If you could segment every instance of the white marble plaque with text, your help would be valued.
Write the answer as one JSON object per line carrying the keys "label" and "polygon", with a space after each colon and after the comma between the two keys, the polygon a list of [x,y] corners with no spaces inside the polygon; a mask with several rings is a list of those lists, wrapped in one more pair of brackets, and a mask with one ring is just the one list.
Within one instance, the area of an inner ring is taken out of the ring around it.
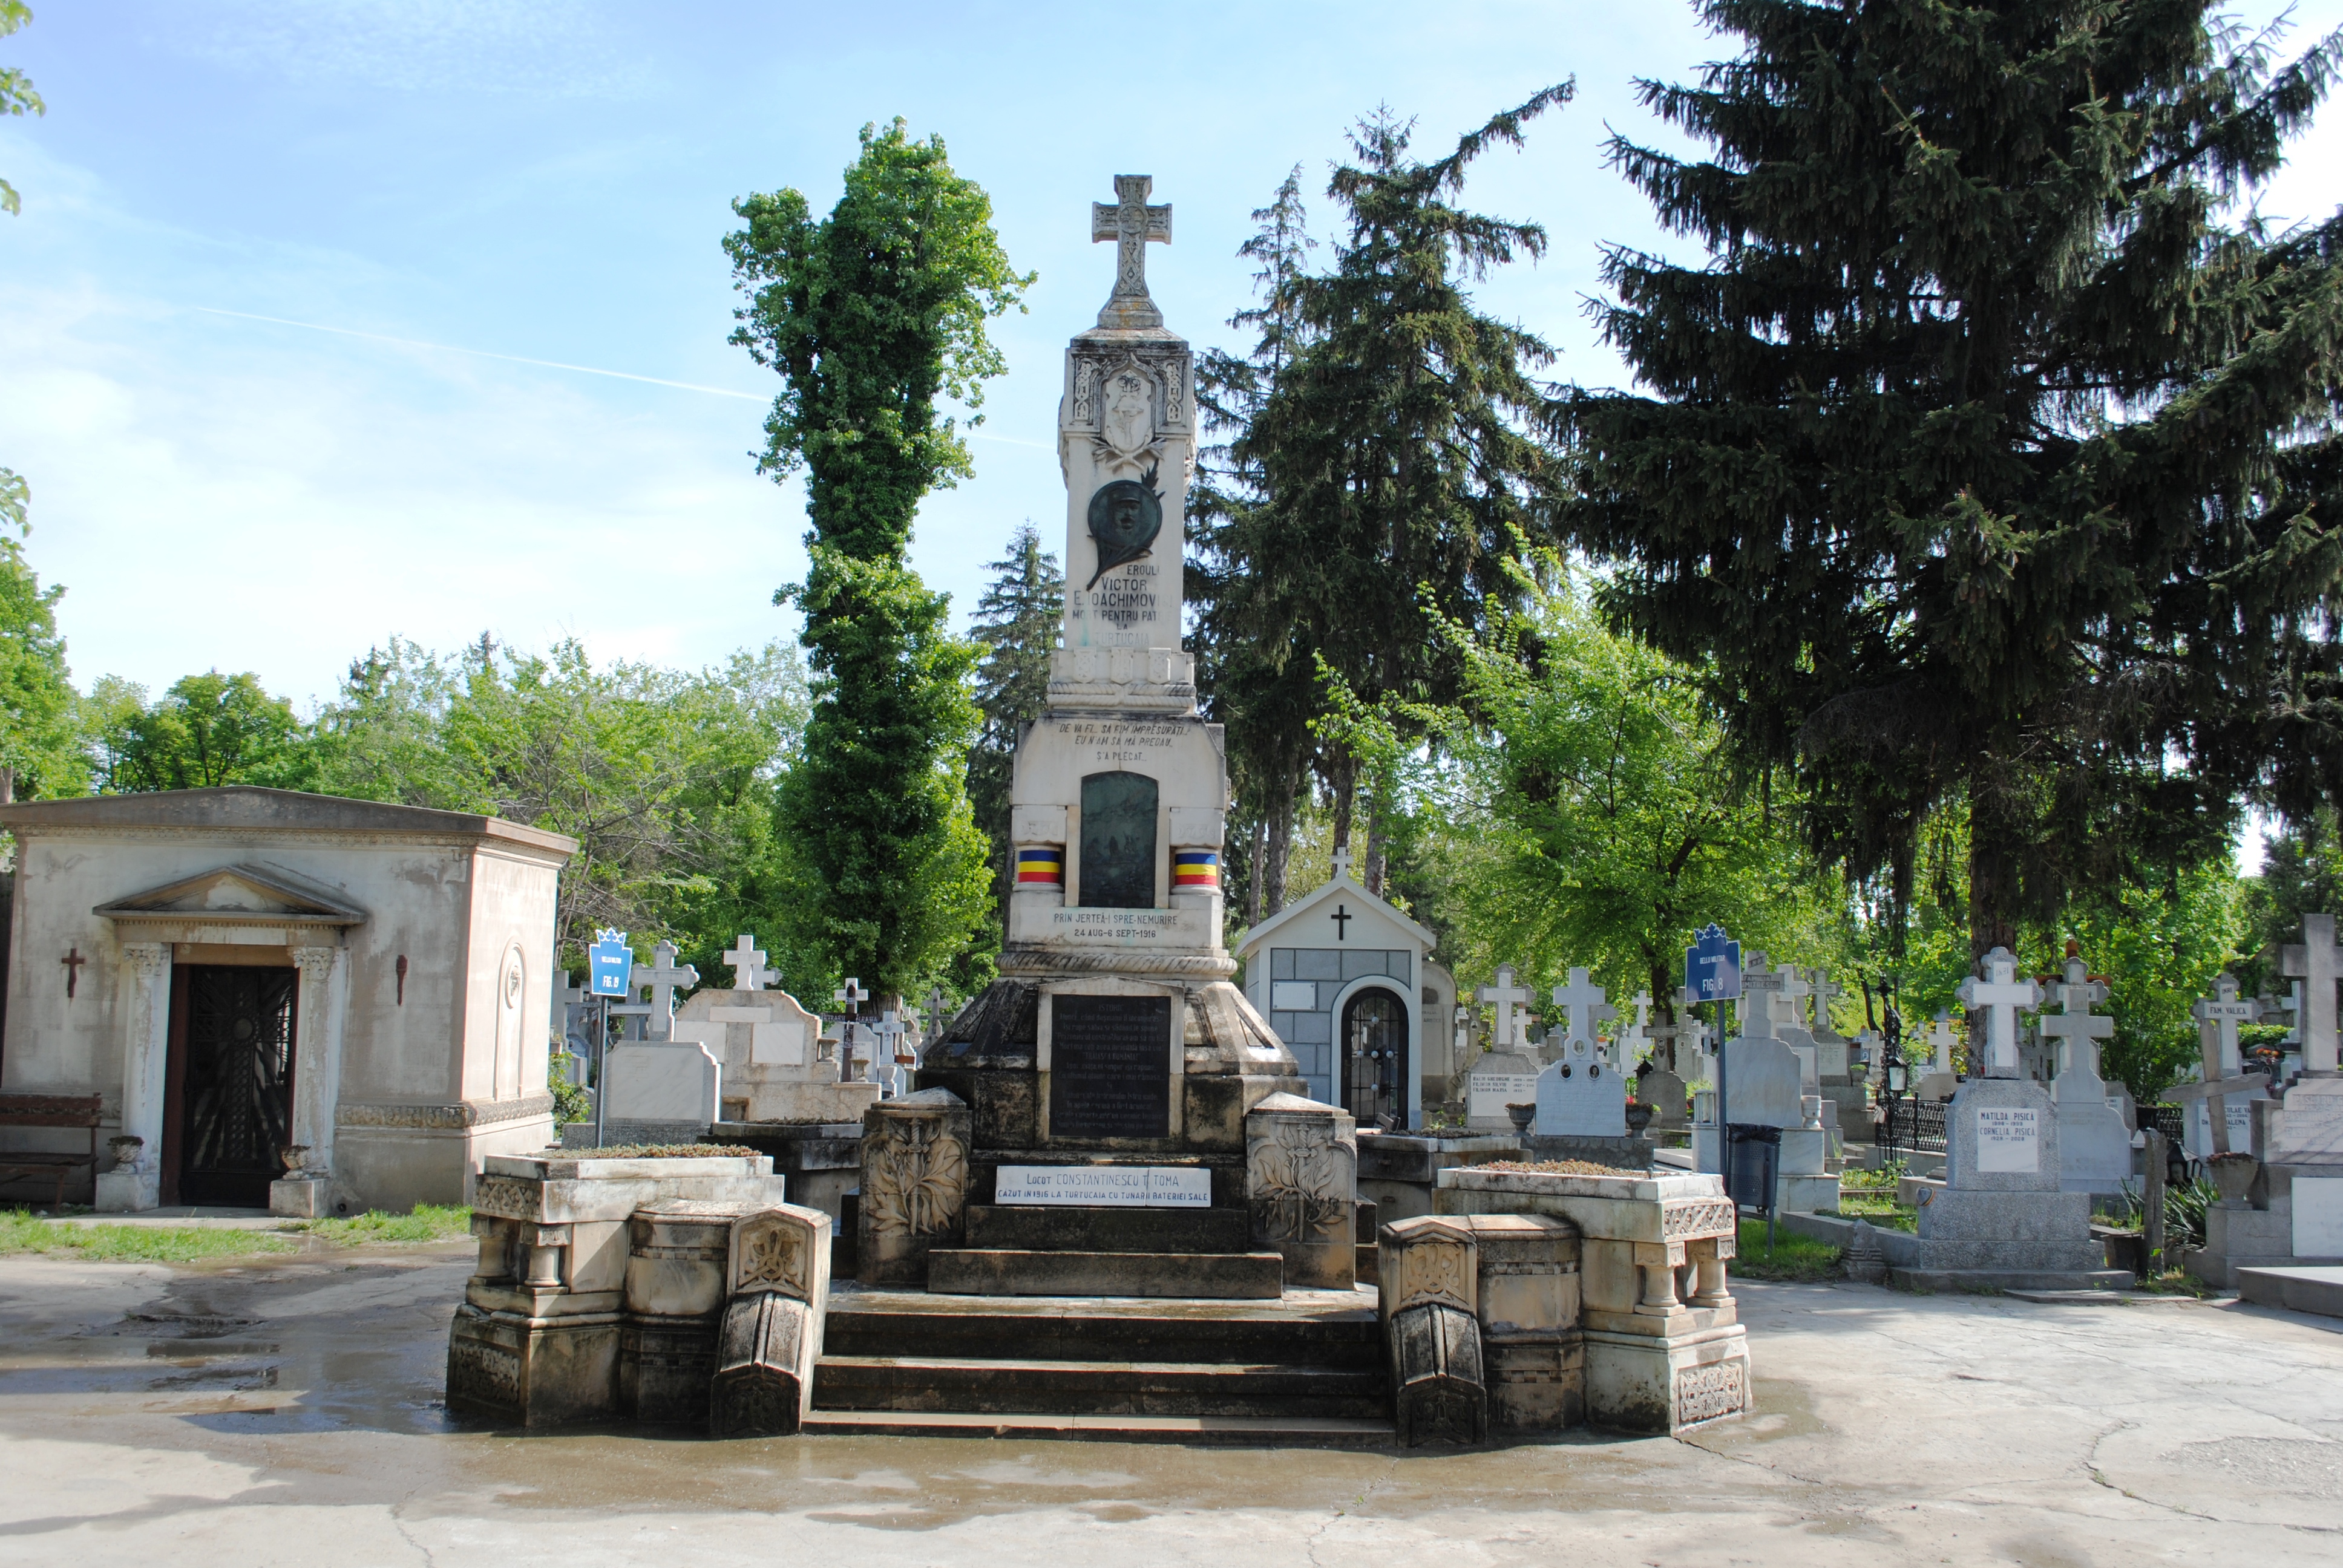
{"label": "white marble plaque with text", "polygon": [[998,1169],[994,1201],[1001,1205],[1058,1205],[1138,1207],[1211,1207],[1211,1180],[1209,1171],[1181,1167],[1076,1166],[1045,1167],[1003,1165]]}
{"label": "white marble plaque with text", "polygon": [[1980,1172],[2039,1173],[2041,1136],[2038,1111],[2034,1108],[1980,1105],[1976,1111],[1976,1168]]}
{"label": "white marble plaque with text", "polygon": [[1503,1123],[1507,1121],[1506,1106],[1510,1103],[1534,1103],[1536,1097],[1537,1078],[1535,1074],[1474,1072],[1469,1078],[1468,1118],[1475,1121],[1489,1120]]}

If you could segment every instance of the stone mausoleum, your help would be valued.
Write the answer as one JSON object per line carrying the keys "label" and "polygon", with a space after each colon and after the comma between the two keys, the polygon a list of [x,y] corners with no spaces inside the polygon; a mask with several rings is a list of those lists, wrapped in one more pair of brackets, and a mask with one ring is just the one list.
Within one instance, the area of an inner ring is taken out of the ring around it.
{"label": "stone mausoleum", "polygon": [[1361,1128],[1373,1128],[1383,1117],[1403,1130],[1423,1127],[1424,1108],[1445,1101],[1452,1074],[1455,985],[1453,975],[1431,959],[1435,935],[1361,883],[1353,876],[1348,852],[1337,852],[1332,879],[1249,930],[1240,949],[1246,996],[1291,1050],[1312,1098],[1344,1107]]}
{"label": "stone mausoleum", "polygon": [[[0,823],[16,840],[0,1091],[100,1098],[102,1153],[66,1197],[113,1211],[186,1204],[265,1207],[307,1215],[466,1201],[486,1155],[536,1151],[552,1141],[548,1035],[558,873],[577,846],[566,837],[482,816],[256,788],[226,788],[19,803],[0,807]],[[5,1131],[11,1148],[70,1150],[85,1132],[21,1126]]]}

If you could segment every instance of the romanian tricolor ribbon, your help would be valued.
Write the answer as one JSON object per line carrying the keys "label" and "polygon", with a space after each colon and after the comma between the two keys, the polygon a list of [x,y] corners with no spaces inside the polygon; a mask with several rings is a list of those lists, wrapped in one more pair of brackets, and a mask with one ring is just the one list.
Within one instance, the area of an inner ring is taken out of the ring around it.
{"label": "romanian tricolor ribbon", "polygon": [[1175,889],[1216,889],[1218,885],[1218,852],[1207,850],[1174,850],[1172,858],[1172,884]]}
{"label": "romanian tricolor ribbon", "polygon": [[1017,883],[1021,884],[1038,884],[1057,885],[1062,883],[1062,849],[1057,845],[1035,848],[1020,848],[1017,852]]}

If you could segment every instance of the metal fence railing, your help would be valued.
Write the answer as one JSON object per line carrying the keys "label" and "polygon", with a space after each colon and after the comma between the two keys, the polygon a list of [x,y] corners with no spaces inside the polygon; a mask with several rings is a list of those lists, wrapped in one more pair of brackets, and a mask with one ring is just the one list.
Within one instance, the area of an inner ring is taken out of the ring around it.
{"label": "metal fence railing", "polygon": [[1898,1096],[1885,1102],[1879,1125],[1879,1140],[1883,1161],[1893,1161],[1902,1153],[1946,1151],[1946,1102]]}

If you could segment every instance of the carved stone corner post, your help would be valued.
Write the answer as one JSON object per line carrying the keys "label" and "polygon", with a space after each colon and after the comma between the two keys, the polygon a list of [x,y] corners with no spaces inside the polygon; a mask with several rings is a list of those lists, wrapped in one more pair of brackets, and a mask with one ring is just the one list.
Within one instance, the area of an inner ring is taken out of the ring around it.
{"label": "carved stone corner post", "polygon": [[859,1278],[865,1286],[925,1286],[930,1249],[956,1242],[961,1235],[970,1172],[971,1115],[967,1103],[947,1090],[929,1090],[869,1106],[864,1114],[857,1241]]}
{"label": "carved stone corner post", "polygon": [[1394,1422],[1403,1445],[1416,1446],[1433,1441],[1479,1442],[1487,1440],[1489,1402],[1478,1312],[1478,1248],[1469,1221],[1441,1216],[1422,1216],[1383,1226],[1379,1236],[1380,1307],[1391,1371]]}
{"label": "carved stone corner post", "polygon": [[120,1211],[151,1210],[160,1203],[161,1153],[167,1061],[167,1036],[173,950],[166,943],[127,942],[121,949],[126,974],[124,1049],[124,1082],[119,1138],[140,1140],[137,1147],[116,1146],[117,1166],[96,1177],[95,1206],[101,1210]]}
{"label": "carved stone corner post", "polygon": [[1245,1117],[1247,1195],[1254,1245],[1281,1251],[1284,1261],[1284,1283],[1288,1288],[1353,1289],[1355,1283],[1356,1142],[1353,1118],[1337,1108],[1282,1092],[1261,1101]]}
{"label": "carved stone corner post", "polygon": [[728,1267],[728,1304],[719,1337],[709,1403],[709,1429],[715,1437],[795,1434],[810,1408],[815,1362],[821,1352],[829,1288],[830,1220],[821,1211],[786,1203],[741,1217],[733,1223]]}

